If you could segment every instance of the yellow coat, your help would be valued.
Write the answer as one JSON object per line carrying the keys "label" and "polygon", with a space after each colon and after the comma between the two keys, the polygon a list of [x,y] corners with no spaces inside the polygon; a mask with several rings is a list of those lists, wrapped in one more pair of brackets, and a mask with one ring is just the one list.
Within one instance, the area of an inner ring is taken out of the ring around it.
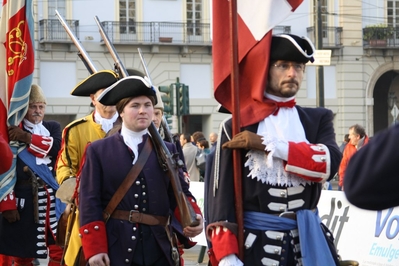
{"label": "yellow coat", "polygon": [[[76,120],[66,126],[63,132],[63,137],[61,151],[57,159],[56,174],[57,182],[61,184],[70,177],[75,177],[80,169],[81,165],[81,161],[85,151],[87,144],[96,140],[104,138],[106,134],[102,129],[100,125],[93,120],[93,113],[83,118]],[[79,213],[77,210],[74,221],[68,221],[68,223],[72,222],[73,225],[69,243],[65,256],[65,261],[66,265],[73,265],[77,255],[81,246],[81,240],[79,236]],[[69,154],[70,164],[67,157]]]}

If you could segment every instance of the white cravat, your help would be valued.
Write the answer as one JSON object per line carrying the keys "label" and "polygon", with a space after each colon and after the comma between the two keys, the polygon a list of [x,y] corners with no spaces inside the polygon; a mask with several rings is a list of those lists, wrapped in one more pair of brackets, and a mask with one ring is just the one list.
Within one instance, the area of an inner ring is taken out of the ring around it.
{"label": "white cravat", "polygon": [[119,115],[117,112],[115,113],[113,117],[109,119],[105,118],[102,117],[99,113],[95,111],[94,114],[94,118],[96,123],[101,125],[102,128],[105,133],[109,133],[107,132],[113,128],[113,126],[114,122],[116,121]]}
{"label": "white cravat", "polygon": [[[47,137],[50,136],[50,132],[44,127],[42,121],[40,123],[36,124],[31,123],[31,122],[26,119],[24,119],[23,122],[24,128],[30,132],[30,133],[38,135]],[[47,165],[51,163],[51,159],[47,156],[43,158],[36,157],[36,164],[38,165],[43,164]]]}
{"label": "white cravat", "polygon": [[124,123],[122,123],[121,132],[121,134],[123,138],[125,143],[132,151],[134,155],[134,158],[132,164],[135,164],[138,158],[138,146],[143,140],[143,135],[147,134],[148,132],[147,128],[144,130],[139,132],[135,132],[125,127]]}
{"label": "white cravat", "polygon": [[[307,183],[309,182],[293,174],[289,173],[284,170],[284,160],[287,160],[288,154],[288,142],[304,142],[308,143],[303,126],[300,120],[298,112],[296,108],[281,108],[277,115],[271,115],[259,122],[257,134],[262,136],[263,142],[269,155],[264,152],[254,150],[250,150],[247,154],[247,160],[245,165],[249,167],[250,171],[249,178],[255,178],[263,183],[274,185],[296,186]],[[266,97],[277,102],[284,102],[294,99],[294,97],[288,98],[283,98],[268,94],[265,94]]]}

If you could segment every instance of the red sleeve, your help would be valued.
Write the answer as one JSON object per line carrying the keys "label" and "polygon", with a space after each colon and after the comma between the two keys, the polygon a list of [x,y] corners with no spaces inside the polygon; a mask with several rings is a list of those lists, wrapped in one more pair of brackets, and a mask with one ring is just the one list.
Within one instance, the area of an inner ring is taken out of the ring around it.
{"label": "red sleeve", "polygon": [[0,200],[0,212],[3,212],[9,210],[16,210],[17,208],[16,204],[16,200],[14,192],[12,192],[6,196],[1,202]]}
{"label": "red sleeve", "polygon": [[84,251],[85,259],[87,260],[93,256],[100,253],[108,253],[108,249],[107,238],[105,223],[102,221],[94,221],[82,226],[79,230],[81,236],[83,251]]}
{"label": "red sleeve", "polygon": [[327,147],[323,144],[310,144],[303,142],[297,143],[293,142],[289,142],[288,160],[284,170],[295,174],[307,180],[314,182],[321,182],[328,179],[330,175],[331,160],[329,151]]}
{"label": "red sleeve", "polygon": [[[191,205],[193,207],[194,211],[197,214],[201,214],[199,215],[203,216],[201,211],[199,207],[194,199],[195,198],[189,197],[187,197],[188,201]],[[180,223],[181,221],[180,212],[178,206],[177,206],[174,211],[174,214],[176,218]]]}
{"label": "red sleeve", "polygon": [[52,137],[48,137],[35,134],[32,134],[31,144],[29,145],[28,150],[31,153],[36,157],[43,158],[47,156],[51,149],[54,141]]}
{"label": "red sleeve", "polygon": [[211,256],[210,260],[220,262],[221,259],[231,254],[234,254],[238,256],[238,243],[236,235],[224,226],[212,226],[212,224],[207,227],[207,238],[211,240],[212,244],[212,249],[207,253]]}

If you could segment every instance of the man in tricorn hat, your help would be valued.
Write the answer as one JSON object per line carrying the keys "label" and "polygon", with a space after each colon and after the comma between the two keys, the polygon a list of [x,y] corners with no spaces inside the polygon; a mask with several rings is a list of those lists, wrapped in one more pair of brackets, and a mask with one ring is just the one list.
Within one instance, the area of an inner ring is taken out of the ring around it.
{"label": "man in tricorn hat", "polygon": [[[169,225],[174,213],[178,212],[171,181],[164,169],[164,163],[156,150],[156,144],[148,129],[152,122],[156,100],[155,91],[147,78],[133,75],[124,78],[108,88],[99,96],[99,101],[105,105],[115,105],[122,120],[121,129],[116,133],[108,137],[92,143],[87,147],[85,161],[81,172],[79,200],[80,218],[80,230],[84,254],[90,265],[177,265],[179,258],[176,250],[172,251],[173,244],[172,229]],[[203,228],[201,211],[183,178],[183,172],[179,170],[179,180],[184,194],[196,213],[196,218],[199,222],[198,226],[184,228],[184,235],[189,238],[200,234]],[[128,187],[127,194],[119,192],[128,179],[132,180]],[[172,143],[164,142],[172,155],[177,150]],[[141,165],[136,174],[129,177],[128,173]]]}
{"label": "man in tricorn hat", "polygon": [[[87,144],[105,137],[107,133],[111,130],[118,117],[118,114],[115,106],[106,106],[97,101],[98,95],[107,87],[115,83],[119,77],[114,71],[108,70],[103,70],[93,74],[81,82],[72,90],[71,95],[78,96],[90,97],[91,103],[94,107],[94,111],[85,117],[76,120],[67,125],[63,131],[63,140],[60,154],[57,160],[56,174],[60,188],[57,194],[63,201],[71,204],[75,204],[74,200],[76,197],[75,192],[76,176],[80,168],[85,149]],[[72,224],[69,243],[67,243],[64,260],[67,265],[74,265],[76,259],[79,259],[78,253],[81,246],[81,242],[78,231],[79,227],[78,211],[74,208],[71,209],[77,212],[69,215],[68,211],[72,208],[68,208],[63,218],[69,217],[68,223]]]}
{"label": "man in tricorn hat", "polygon": [[[231,119],[224,124],[222,133],[219,137],[214,162],[206,195],[207,214],[206,219],[209,224],[206,233],[211,242],[210,259],[213,265],[278,265],[282,266],[297,265],[337,265],[338,261],[332,238],[327,229],[320,221],[315,209],[319,200],[323,182],[332,178],[336,172],[341,158],[341,154],[335,140],[333,125],[333,114],[330,110],[322,108],[305,108],[295,105],[295,98],[304,76],[306,63],[313,60],[314,46],[306,37],[286,34],[272,36],[268,75],[268,80],[264,92],[263,104],[269,107],[269,112],[265,117],[254,124],[241,128],[241,132],[230,139],[232,128]],[[237,232],[237,225],[234,195],[234,183],[232,161],[232,149],[240,149],[242,164],[242,188],[244,232]],[[244,255],[242,262],[238,257],[239,248],[236,234],[243,234]]]}
{"label": "man in tricorn hat", "polygon": [[24,149],[18,153],[16,164],[16,182],[12,192],[0,202],[0,255],[0,265],[25,265],[32,265],[34,258],[46,259],[49,255],[49,265],[61,265],[62,249],[55,244],[55,238],[57,223],[57,219],[66,207],[54,198],[58,185],[54,178],[55,173],[54,169],[55,161],[61,145],[61,131],[60,124],[55,121],[43,121],[46,107],[46,99],[41,88],[37,84],[32,84],[30,92],[28,110],[20,126],[8,126],[9,141],[18,141],[20,145],[26,145]]}

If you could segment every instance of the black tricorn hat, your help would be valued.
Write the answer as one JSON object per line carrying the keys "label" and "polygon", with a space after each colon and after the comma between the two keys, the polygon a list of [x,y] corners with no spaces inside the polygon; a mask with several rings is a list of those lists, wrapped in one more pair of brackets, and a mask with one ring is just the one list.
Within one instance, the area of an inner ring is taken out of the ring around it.
{"label": "black tricorn hat", "polygon": [[98,90],[106,88],[118,81],[119,77],[117,73],[111,70],[101,70],[91,75],[81,82],[72,90],[71,95],[78,96],[90,96],[90,94],[95,94]]}
{"label": "black tricorn hat", "polygon": [[281,60],[291,61],[303,63],[307,63],[309,61],[314,62],[313,54],[315,50],[314,46],[310,40],[306,37],[300,37],[295,35],[289,34],[280,34],[276,35],[273,35],[272,38],[270,56],[270,61],[274,61]]}
{"label": "black tricorn hat", "polygon": [[100,103],[104,105],[114,105],[122,99],[131,97],[146,96],[153,96],[156,105],[156,95],[155,90],[149,80],[145,77],[138,76],[134,76],[128,76],[121,79],[104,90],[97,98]]}

